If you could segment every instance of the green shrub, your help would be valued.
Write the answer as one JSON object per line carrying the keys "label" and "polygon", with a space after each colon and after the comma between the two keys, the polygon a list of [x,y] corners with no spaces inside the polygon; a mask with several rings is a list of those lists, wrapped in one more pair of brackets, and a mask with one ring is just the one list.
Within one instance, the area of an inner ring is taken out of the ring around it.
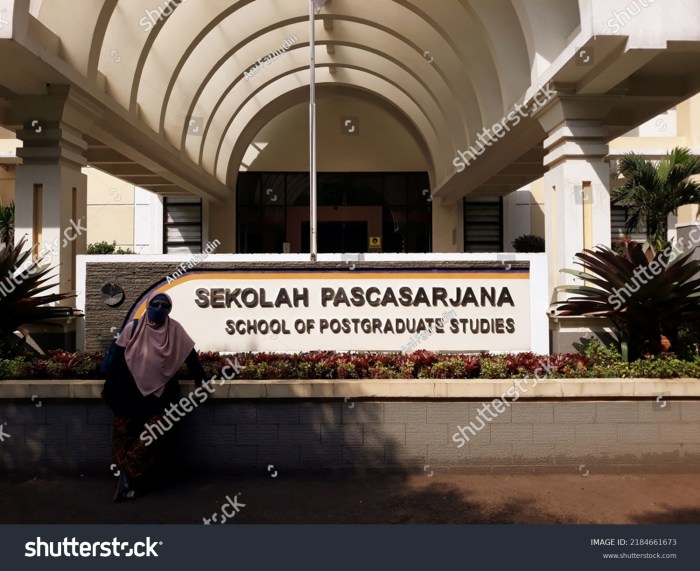
{"label": "green shrub", "polygon": [[116,248],[116,241],[110,244],[105,241],[101,241],[93,244],[88,244],[87,249],[87,254],[92,255],[104,255],[113,254]]}
{"label": "green shrub", "polygon": [[402,376],[396,371],[382,364],[377,364],[370,367],[369,372],[368,370],[371,379],[397,379]]}
{"label": "green shrub", "polygon": [[681,378],[685,377],[696,378],[700,375],[700,361],[691,362],[683,361],[673,357],[666,358],[644,359],[636,361],[630,364],[631,377],[648,378]]}
{"label": "green shrub", "polygon": [[457,379],[464,378],[465,374],[465,365],[463,361],[458,358],[452,358],[434,364],[431,369],[431,373],[430,374],[432,378],[449,379]]}
{"label": "green shrub", "polygon": [[13,359],[0,359],[0,379],[23,379],[29,376],[33,366],[22,357],[17,357]]}
{"label": "green shrub", "polygon": [[62,363],[51,362],[47,362],[45,368],[46,375],[50,379],[60,379],[64,378],[64,367]]}
{"label": "green shrub", "polygon": [[630,372],[629,364],[624,362],[616,362],[618,363],[604,364],[594,364],[589,369],[589,378],[629,378],[632,376]]}
{"label": "green shrub", "polygon": [[4,206],[0,200],[0,245],[9,244],[14,244],[15,224],[15,204],[13,200],[9,205]]}
{"label": "green shrub", "polygon": [[400,378],[405,379],[415,379],[415,368],[413,363],[402,363],[399,368],[399,374]]}
{"label": "green shrub", "polygon": [[316,378],[321,379],[333,379],[335,376],[335,366],[331,363],[327,361],[318,361],[314,366]]}
{"label": "green shrub", "polygon": [[314,368],[312,363],[304,362],[299,362],[296,366],[296,373],[295,378],[300,379],[311,379]]}
{"label": "green shrub", "polygon": [[483,356],[481,360],[481,366],[479,378],[486,379],[501,379],[508,378],[508,369],[505,357],[498,355],[490,355],[488,356]]}
{"label": "green shrub", "polygon": [[95,243],[87,245],[87,254],[92,255],[126,254],[132,254],[134,253],[130,248],[122,249],[121,247],[117,248],[115,240],[111,245],[105,241]]}
{"label": "green shrub", "polygon": [[684,363],[685,371],[684,377],[693,378],[700,378],[700,357],[696,357],[693,361],[687,362]]}
{"label": "green shrub", "polygon": [[681,359],[691,360],[700,354],[700,321],[694,321],[682,325],[679,330],[675,351]]}
{"label": "green shrub", "polygon": [[356,366],[352,363],[342,362],[337,365],[337,379],[357,379],[358,377]]}
{"label": "green shrub", "polygon": [[597,339],[588,339],[584,341],[583,353],[587,361],[592,364],[603,365],[611,365],[617,363],[622,362],[622,355],[613,347],[606,347]]}
{"label": "green shrub", "polygon": [[536,235],[521,235],[513,240],[512,245],[516,252],[523,253],[538,253],[545,252],[545,239]]}
{"label": "green shrub", "polygon": [[80,378],[96,378],[97,374],[97,369],[94,363],[87,360],[84,360],[79,362],[73,367],[72,371],[75,377]]}
{"label": "green shrub", "polygon": [[[585,343],[581,354],[536,355],[530,352],[502,355],[468,355],[424,354],[416,358],[415,354],[310,352],[297,354],[253,353],[225,356],[212,352],[199,354],[207,379],[215,376],[220,379],[222,367],[236,361],[242,367],[237,378],[255,380],[300,379],[463,379],[475,378],[506,379],[543,377],[556,378],[700,378],[700,356],[685,361],[671,354],[645,358],[632,363],[625,363],[617,351],[604,347],[596,340]],[[29,358],[25,356],[0,359],[0,379],[96,379],[98,366],[104,354],[99,353],[77,353],[61,350],[51,350],[45,356]],[[181,379],[191,379],[189,372],[184,365],[180,372]]]}

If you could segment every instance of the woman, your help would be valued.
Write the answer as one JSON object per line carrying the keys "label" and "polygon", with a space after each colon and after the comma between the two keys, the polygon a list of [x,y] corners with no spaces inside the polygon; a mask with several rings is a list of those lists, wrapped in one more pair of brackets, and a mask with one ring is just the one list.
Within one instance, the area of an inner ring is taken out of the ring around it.
{"label": "woman", "polygon": [[[172,306],[172,299],[164,293],[156,293],[149,298],[147,311],[143,318],[137,322],[132,321],[123,329],[116,342],[118,352],[112,374],[117,376],[118,395],[112,395],[110,404],[115,412],[113,424],[112,452],[113,460],[120,471],[114,501],[118,502],[136,497],[136,490],[142,486],[159,463],[159,457],[163,451],[163,442],[173,424],[169,414],[166,422],[166,410],[179,400],[179,390],[177,374],[182,364],[186,363],[198,387],[203,383],[204,373],[194,348],[195,344],[180,323],[169,317]],[[145,442],[141,436],[145,426],[157,424],[165,429],[159,437]]]}

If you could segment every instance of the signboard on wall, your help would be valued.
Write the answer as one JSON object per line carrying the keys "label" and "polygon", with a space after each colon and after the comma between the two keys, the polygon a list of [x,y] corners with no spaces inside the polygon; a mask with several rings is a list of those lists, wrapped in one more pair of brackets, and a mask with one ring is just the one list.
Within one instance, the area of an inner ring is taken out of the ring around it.
{"label": "signboard on wall", "polygon": [[291,352],[318,350],[351,351],[411,351],[420,350],[465,352],[486,351],[498,352],[531,350],[530,275],[528,269],[509,270],[450,269],[422,270],[289,271],[255,271],[205,270],[189,272],[170,283],[163,283],[152,289],[135,304],[130,317],[141,317],[145,309],[146,298],[155,291],[167,292],[173,300],[172,317],[180,322],[195,340],[199,351],[250,351]]}

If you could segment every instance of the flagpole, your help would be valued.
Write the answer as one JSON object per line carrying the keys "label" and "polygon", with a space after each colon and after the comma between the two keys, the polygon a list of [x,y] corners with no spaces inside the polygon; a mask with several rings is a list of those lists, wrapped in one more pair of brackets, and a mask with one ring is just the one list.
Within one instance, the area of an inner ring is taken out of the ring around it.
{"label": "flagpole", "polygon": [[314,263],[317,259],[317,175],[316,152],[316,105],[315,82],[315,8],[313,0],[309,0],[309,20],[310,42],[310,99],[309,120],[310,142],[310,258]]}

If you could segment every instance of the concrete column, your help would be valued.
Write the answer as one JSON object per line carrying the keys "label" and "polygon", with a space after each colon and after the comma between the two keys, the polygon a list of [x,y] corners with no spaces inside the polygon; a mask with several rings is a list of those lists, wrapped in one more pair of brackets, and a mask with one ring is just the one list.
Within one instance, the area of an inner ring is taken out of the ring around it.
{"label": "concrete column", "polygon": [[[13,102],[13,111],[16,119],[23,126],[17,130],[17,137],[23,141],[23,147],[18,149],[17,154],[24,162],[17,167],[15,192],[16,214],[15,242],[26,236],[28,247],[33,247],[36,255],[44,254],[43,259],[55,267],[53,283],[57,286],[50,293],[76,290],[75,255],[85,254],[87,237],[87,177],[80,171],[86,164],[87,144],[83,137],[82,128],[87,115],[76,113],[75,102],[70,102],[69,89],[60,87],[51,89],[46,96],[21,98]],[[72,300],[66,300],[63,305],[72,305]]]}
{"label": "concrete column", "polygon": [[203,201],[203,227],[202,232],[204,245],[211,241],[217,240],[221,243],[216,250],[216,254],[232,253],[236,253],[237,226],[236,223],[236,209],[235,200],[233,199],[225,204],[218,203],[211,201]]}
{"label": "concrete column", "polygon": [[451,253],[464,251],[464,217],[463,204],[462,200],[446,203],[437,198],[432,201],[432,253]]}
{"label": "concrete column", "polygon": [[574,283],[574,277],[559,271],[565,268],[581,268],[574,265],[574,255],[599,244],[610,246],[610,223],[609,164],[603,160],[608,152],[607,131],[599,121],[582,119],[565,119],[549,130],[549,135],[544,142],[546,153],[544,165],[548,169],[544,176],[545,194],[545,229],[546,251],[548,259],[550,284],[554,286]]}

